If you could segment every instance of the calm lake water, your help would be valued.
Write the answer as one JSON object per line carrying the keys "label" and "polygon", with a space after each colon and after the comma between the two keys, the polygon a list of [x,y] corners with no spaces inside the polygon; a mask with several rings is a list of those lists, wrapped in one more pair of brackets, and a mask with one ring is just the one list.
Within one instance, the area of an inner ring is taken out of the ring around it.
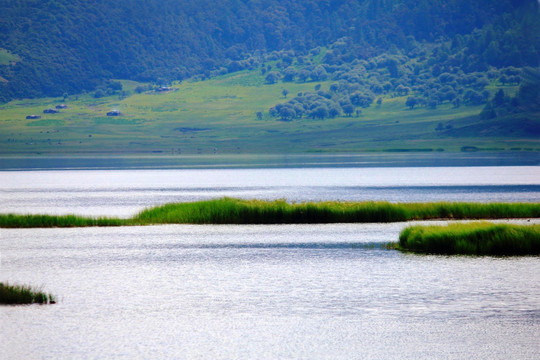
{"label": "calm lake water", "polygon": [[268,199],[284,199],[295,201],[344,200],[350,201],[381,200],[396,202],[450,201],[501,202],[540,202],[540,166],[504,166],[498,167],[447,167],[329,168],[233,169],[137,170],[0,171],[0,204],[2,212],[30,213],[69,214],[120,216],[131,216],[145,207],[167,203],[200,200],[227,196],[245,198]]}
{"label": "calm lake water", "polygon": [[[223,226],[174,225],[141,227],[61,229],[0,229],[1,281],[36,285],[59,296],[57,305],[0,306],[2,359],[50,358],[144,358],[263,359],[286,358],[323,359],[464,359],[538,359],[540,352],[540,257],[515,258],[421,256],[386,250],[383,244],[396,240],[405,223],[386,224],[366,224]],[[224,196],[296,200],[368,200],[411,201],[453,200],[474,201],[540,201],[540,170],[534,167],[249,169],[179,170],[53,171],[0,172],[0,212],[73,213],[94,215],[129,216],[145,207],[173,201],[196,200]]]}

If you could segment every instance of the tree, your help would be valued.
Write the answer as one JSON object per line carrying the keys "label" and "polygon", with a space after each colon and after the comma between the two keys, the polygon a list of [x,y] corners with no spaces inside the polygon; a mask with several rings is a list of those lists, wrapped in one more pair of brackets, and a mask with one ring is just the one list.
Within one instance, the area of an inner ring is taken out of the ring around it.
{"label": "tree", "polygon": [[268,73],[265,79],[265,82],[268,84],[275,84],[279,79],[279,74],[276,72],[271,72],[269,73]]}
{"label": "tree", "polygon": [[394,59],[389,59],[387,62],[387,68],[391,77],[393,78],[397,78],[398,76],[399,71],[398,68],[398,64],[396,60]]}
{"label": "tree", "polygon": [[373,102],[373,100],[374,100],[372,96],[368,94],[360,92],[354,92],[350,97],[350,102],[354,105],[359,106],[365,108],[369,107]]}
{"label": "tree", "polygon": [[336,103],[332,103],[334,104],[331,104],[328,111],[331,118],[333,118],[340,115],[342,110],[340,106]]}
{"label": "tree", "polygon": [[307,70],[303,69],[297,72],[298,79],[302,82],[306,82],[308,78],[309,78],[311,73]]}
{"label": "tree", "polygon": [[418,103],[418,102],[417,98],[413,97],[408,97],[406,101],[406,106],[407,106],[412,110]]}
{"label": "tree", "polygon": [[102,89],[98,89],[94,94],[94,98],[101,98],[105,96],[106,95],[104,91]]}
{"label": "tree", "polygon": [[499,107],[505,104],[505,94],[503,90],[504,89],[499,89],[499,90],[495,95],[493,99],[493,103],[495,107]]}
{"label": "tree", "polygon": [[135,88],[135,92],[139,94],[146,91],[150,90],[149,86],[144,86],[140,85]]}
{"label": "tree", "polygon": [[311,73],[310,76],[313,80],[314,81],[323,81],[327,79],[328,75],[326,70],[322,65],[318,65]]}
{"label": "tree", "polygon": [[284,89],[283,88],[282,93],[285,99],[286,97],[287,99],[287,95],[289,94],[289,91],[286,89]]}
{"label": "tree", "polygon": [[493,106],[491,103],[492,102],[488,102],[480,114],[480,118],[486,120],[488,120],[493,119],[497,117],[497,115]]}
{"label": "tree", "polygon": [[354,112],[354,106],[350,103],[348,103],[342,106],[342,108],[344,113],[349,117],[351,117],[353,112]]}
{"label": "tree", "polygon": [[290,66],[283,71],[283,82],[292,82],[297,74],[296,70]]}
{"label": "tree", "polygon": [[474,105],[479,105],[485,103],[485,101],[484,96],[476,91],[472,90],[468,90],[465,94],[464,98],[469,102]]}
{"label": "tree", "polygon": [[258,120],[262,120],[263,116],[263,113],[259,111],[260,112],[256,112],[256,115]]}
{"label": "tree", "polygon": [[117,81],[109,81],[108,85],[107,83],[107,88],[112,89],[114,91],[121,91],[123,88],[122,83],[121,83]]}
{"label": "tree", "polygon": [[319,104],[311,111],[310,116],[313,118],[323,119],[329,116],[329,112],[327,106],[324,104]]}
{"label": "tree", "polygon": [[281,120],[285,121],[289,121],[296,116],[296,113],[294,109],[289,105],[290,106],[282,106],[279,110],[279,114],[281,118]]}
{"label": "tree", "polygon": [[397,86],[395,90],[397,94],[401,96],[407,96],[410,90],[409,88],[404,86],[400,84],[400,85]]}
{"label": "tree", "polygon": [[523,79],[517,95],[518,100],[520,104],[527,108],[532,109],[536,109],[540,108],[540,68],[525,68],[522,75]]}

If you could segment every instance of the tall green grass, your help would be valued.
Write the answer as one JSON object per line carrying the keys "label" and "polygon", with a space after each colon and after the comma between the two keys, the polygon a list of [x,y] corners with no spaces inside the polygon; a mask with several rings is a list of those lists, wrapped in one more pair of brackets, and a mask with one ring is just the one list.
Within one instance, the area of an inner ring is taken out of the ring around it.
{"label": "tall green grass", "polygon": [[5,228],[32,228],[43,227],[47,228],[58,227],[79,227],[102,226],[119,226],[129,224],[129,220],[113,218],[89,218],[72,215],[63,215],[59,216],[49,215],[28,215],[6,214],[0,214],[0,227]]}
{"label": "tall green grass", "polygon": [[26,285],[11,285],[7,283],[0,282],[0,304],[30,304],[34,303],[45,304],[55,304],[56,300],[55,296],[43,292],[39,290]]}
{"label": "tall green grass", "polygon": [[323,202],[289,203],[283,200],[269,201],[223,198],[221,199],[189,203],[169,204],[145,210],[132,219],[135,223],[144,224],[179,223],[212,224],[267,224],[296,223],[322,223],[395,222],[413,220],[442,219],[490,219],[513,218],[531,218],[540,217],[540,204],[532,203],[494,203],[490,204],[472,203],[409,203],[395,204],[387,202]]}
{"label": "tall green grass", "polygon": [[475,203],[453,202],[436,202],[434,203],[414,203],[402,204],[407,210],[409,220],[444,219],[453,219],[457,220],[468,219],[492,219],[515,218],[533,218],[540,217],[540,203]]}
{"label": "tall green grass", "polygon": [[494,203],[490,204],[472,203],[409,203],[395,204],[387,202],[317,202],[289,203],[283,200],[267,201],[223,198],[213,200],[185,203],[173,203],[146,209],[130,219],[104,218],[87,218],[75,216],[25,215],[0,215],[0,227],[28,228],[33,227],[66,227],[177,224],[283,224],[306,223],[350,223],[395,222],[414,220],[441,219],[490,219],[513,218],[540,218],[540,203]]}
{"label": "tall green grass", "polygon": [[348,202],[288,203],[284,200],[268,201],[224,198],[220,199],[190,203],[170,204],[149,209],[142,212],[133,219],[136,223],[145,224],[178,223],[213,224],[281,224],[304,223],[334,223],[341,222],[345,223],[364,222],[391,222],[407,220],[406,212],[400,207],[384,202],[366,202],[358,203]]}
{"label": "tall green grass", "polygon": [[405,229],[401,232],[399,240],[399,248],[408,251],[435,254],[444,254],[451,255],[455,254],[474,255],[540,255],[540,225],[520,225],[498,224],[483,222],[452,224],[445,226],[412,226]]}

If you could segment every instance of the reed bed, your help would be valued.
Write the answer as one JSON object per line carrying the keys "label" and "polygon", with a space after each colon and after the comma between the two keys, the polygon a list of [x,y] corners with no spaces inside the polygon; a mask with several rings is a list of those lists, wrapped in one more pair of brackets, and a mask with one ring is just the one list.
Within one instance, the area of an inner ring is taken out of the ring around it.
{"label": "reed bed", "polygon": [[306,223],[335,223],[340,222],[344,223],[365,222],[394,222],[407,220],[407,216],[404,210],[389,203],[381,202],[366,202],[358,203],[346,202],[288,203],[284,200],[268,201],[224,198],[222,199],[191,203],[169,204],[143,211],[133,219],[136,223],[145,224],[174,223],[214,224],[283,224]]}
{"label": "reed bed", "polygon": [[7,283],[0,282],[0,304],[31,304],[35,303],[42,304],[55,304],[56,300],[55,296],[43,292],[38,289],[35,289],[29,286],[23,285],[11,285]]}
{"label": "reed bed", "polygon": [[135,223],[144,224],[177,223],[216,224],[280,224],[303,223],[345,223],[396,222],[414,220],[447,219],[491,219],[514,218],[533,218],[540,217],[540,204],[534,203],[452,203],[448,202],[426,203],[353,202],[321,202],[289,203],[283,200],[269,201],[223,198],[221,199],[189,203],[169,204],[145,210],[132,219]]}
{"label": "reed bed", "polygon": [[116,226],[127,225],[131,222],[129,220],[113,218],[93,218],[71,215],[62,215],[58,216],[52,215],[28,215],[6,214],[0,214],[0,227],[5,228],[31,228],[74,227],[85,227],[108,226]]}
{"label": "reed bed", "polygon": [[315,202],[289,203],[284,200],[267,201],[259,200],[246,200],[231,198],[223,198],[213,200],[184,203],[173,203],[147,209],[130,219],[104,218],[88,218],[70,215],[66,216],[0,214],[0,227],[28,228],[33,227],[73,227],[96,226],[146,225],[157,224],[262,224],[351,223],[396,222],[412,220],[447,219],[490,219],[513,218],[540,218],[540,204],[536,203],[452,203],[448,202],[426,203],[353,202]]}
{"label": "reed bed", "polygon": [[500,256],[523,255],[540,255],[540,225],[524,225],[496,224],[485,222],[475,222],[471,223],[460,223],[443,226],[412,226],[403,230],[400,235],[398,249],[403,250],[423,253],[452,255],[456,254],[471,255],[493,255]]}

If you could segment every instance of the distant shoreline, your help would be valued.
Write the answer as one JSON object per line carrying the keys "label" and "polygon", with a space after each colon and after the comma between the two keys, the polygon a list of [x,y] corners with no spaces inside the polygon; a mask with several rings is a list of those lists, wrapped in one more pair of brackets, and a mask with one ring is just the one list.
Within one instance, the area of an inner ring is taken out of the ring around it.
{"label": "distant shoreline", "polygon": [[538,166],[540,162],[540,152],[534,151],[508,151],[500,152],[482,151],[480,152],[409,152],[317,153],[263,154],[219,154],[207,155],[186,154],[180,155],[143,153],[139,154],[83,154],[77,155],[47,154],[16,154],[10,155],[4,154],[0,156],[0,171],[63,170],[107,170],[130,169],[200,169],[209,168],[213,169],[228,168],[305,168],[328,167],[433,167],[458,166]]}

